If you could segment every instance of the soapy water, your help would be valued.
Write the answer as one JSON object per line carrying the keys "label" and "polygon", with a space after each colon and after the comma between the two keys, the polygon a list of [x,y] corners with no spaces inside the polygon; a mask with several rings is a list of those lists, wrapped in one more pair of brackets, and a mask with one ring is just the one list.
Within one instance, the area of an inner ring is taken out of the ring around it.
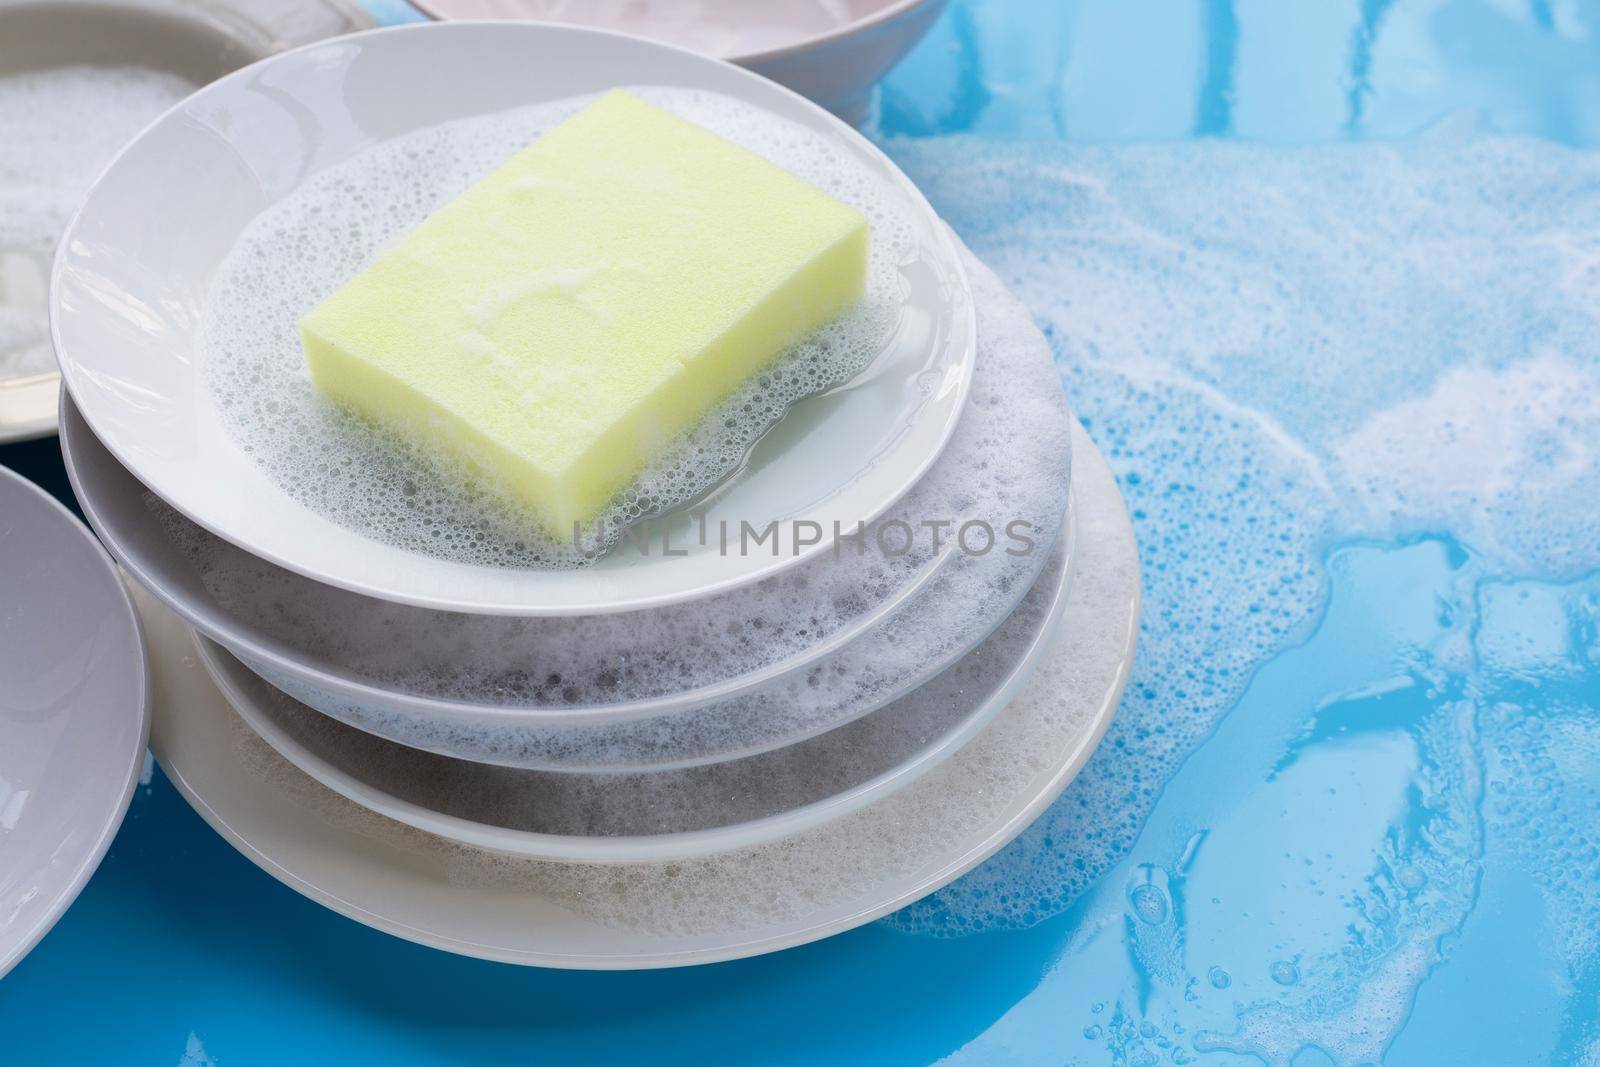
{"label": "soapy water", "polygon": [[[1137,597],[1131,533],[1116,503],[1109,472],[1092,467],[1079,481],[1080,527],[1058,631],[1021,692],[976,736],[943,761],[863,808],[771,841],[676,860],[612,865],[533,860],[463,845],[399,824],[333,792],[293,766],[237,716],[220,723],[243,765],[290,802],[332,825],[404,854],[448,879],[468,901],[476,891],[529,893],[567,910],[577,921],[632,932],[631,948],[640,953],[681,952],[684,938],[707,938],[718,944],[755,942],[837,922],[883,905],[883,894],[907,891],[1004,828],[1024,799],[1037,795],[1075,753],[1086,752],[1109,689],[1121,671]],[[944,696],[972,699],[982,664],[964,662]],[[774,781],[761,789],[785,789]],[[871,733],[883,724],[852,732]]]}
{"label": "soapy water", "polygon": [[387,741],[311,709],[255,677],[219,649],[215,653],[224,673],[264,717],[302,748],[367,787],[429,811],[529,833],[608,837],[689,833],[787,814],[858,788],[920,756],[990,707],[997,708],[1015,673],[1044,646],[1037,644],[1061,592],[1066,556],[1064,543],[1052,554],[1051,563],[1001,626],[972,652],[900,700],[834,730],[757,755],[678,770],[629,773],[609,764],[597,773],[528,771],[451,758]]}
{"label": "soapy water", "polygon": [[66,66],[0,76],[0,201],[0,378],[47,372],[56,367],[48,333],[46,297],[50,264],[59,236],[90,185],[130,136],[196,88],[190,81],[171,73],[137,66]]}
{"label": "soapy water", "polygon": [[797,401],[846,383],[873,362],[893,337],[902,301],[900,267],[914,255],[916,223],[905,197],[817,132],[722,94],[665,87],[631,87],[636,94],[755,152],[863,212],[872,228],[866,295],[856,307],[798,343],[768,370],[740,387],[659,457],[582,533],[558,537],[542,531],[501,488],[401,434],[382,431],[341,411],[316,393],[306,369],[296,321],[415,225],[595,97],[575,97],[430,127],[384,142],[315,174],[247,226],[220,265],[208,293],[200,343],[209,387],[229,432],[290,497],[330,519],[379,541],[438,557],[491,566],[576,566],[604,555],[630,525],[698,499],[738,467],[763,433]]}
{"label": "soapy water", "polygon": [[[1124,703],[1096,757],[1047,814],[987,865],[887,921],[900,930],[938,937],[1020,931],[1061,946],[1039,986],[953,1058],[964,1061],[1368,1063],[1378,1061],[1538,1063],[1600,1055],[1586,1007],[1600,992],[1594,923],[1600,911],[1600,729],[1600,537],[1600,355],[1596,351],[1600,249],[1592,226],[1600,158],[1543,142],[1490,135],[1459,117],[1409,142],[1282,149],[1214,143],[1102,148],[941,140],[888,146],[938,209],[1032,309],[1054,344],[1070,398],[1118,473],[1140,540],[1146,600],[1138,658]],[[1521,989],[1519,1025],[1462,1016],[1451,967]],[[1545,928],[1506,923],[1494,905],[1521,892]]]}
{"label": "soapy water", "polygon": [[[926,681],[998,627],[1045,566],[1066,509],[1071,467],[1071,423],[1047,345],[1026,311],[974,257],[964,256],[977,310],[977,352],[967,407],[946,448],[921,481],[886,513],[886,520],[912,525],[931,520],[948,522],[943,550],[923,536],[909,552],[860,538],[770,579],[687,605],[586,617],[538,618],[460,615],[383,602],[321,585],[270,564],[202,530],[147,493],[138,517],[154,520],[173,551],[156,567],[179,600],[219,612],[242,632],[310,669],[289,673],[240,648],[243,659],[276,686],[337,719],[415,747],[524,767],[661,766],[768,748],[847,722]],[[949,532],[975,519],[1001,531],[1021,521],[1034,549],[1001,542],[988,551],[962,552]],[[574,715],[484,715],[484,708],[578,713]],[[148,542],[154,534],[121,530],[123,542]],[[139,490],[114,485],[98,490],[108,498]],[[440,701],[417,708],[410,695]]]}

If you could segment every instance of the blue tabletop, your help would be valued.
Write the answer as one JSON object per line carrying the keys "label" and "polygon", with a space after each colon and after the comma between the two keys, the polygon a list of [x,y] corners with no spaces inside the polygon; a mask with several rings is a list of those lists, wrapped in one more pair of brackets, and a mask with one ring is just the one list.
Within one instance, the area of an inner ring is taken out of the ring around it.
{"label": "blue tabletop", "polygon": [[[149,1064],[583,1062],[1078,1063],[1509,1064],[1600,1062],[1600,491],[1600,155],[1600,3],[1583,0],[1196,0],[1168,3],[959,0],[883,87],[869,130],[1032,309],[1055,345],[1068,395],[1118,472],[1140,538],[1147,604],[1135,677],[1114,726],[1086,771],[1030,831],[975,872],[900,914],[841,937],[760,959],[671,972],[596,975],[529,970],[452,957],[371,931],[304,900],[231,850],[153,770],[104,864],[72,911],[0,987],[0,1062]],[[52,441],[0,449],[1,460],[70,499]]]}

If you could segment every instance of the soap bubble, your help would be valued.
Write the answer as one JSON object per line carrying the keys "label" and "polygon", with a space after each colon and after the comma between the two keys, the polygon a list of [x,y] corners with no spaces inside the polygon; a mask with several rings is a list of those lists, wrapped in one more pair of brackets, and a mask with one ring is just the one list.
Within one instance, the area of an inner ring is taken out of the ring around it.
{"label": "soap bubble", "polygon": [[195,89],[191,82],[175,74],[145,67],[73,65],[0,75],[0,203],[0,377],[38,373],[55,368],[48,332],[46,293],[50,261],[61,233],[95,177],[138,130]]}

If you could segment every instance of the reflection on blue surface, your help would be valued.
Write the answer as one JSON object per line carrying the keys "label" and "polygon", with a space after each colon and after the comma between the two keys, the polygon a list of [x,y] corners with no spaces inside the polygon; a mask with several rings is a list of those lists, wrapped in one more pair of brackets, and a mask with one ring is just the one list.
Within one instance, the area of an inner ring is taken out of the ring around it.
{"label": "reflection on blue surface", "polygon": [[[1432,539],[1401,546],[1352,545],[1330,557],[1331,604],[1309,641],[1267,662],[1219,728],[1170,781],[1131,854],[1055,923],[1065,948],[1039,985],[963,1055],[978,1063],[1013,1055],[1019,1062],[1173,1062],[1263,1059],[1271,1063],[1375,1063],[1390,1044],[1392,1062],[1513,1064],[1563,1061],[1594,1040],[1589,1014],[1600,995],[1592,962],[1570,967],[1573,951],[1587,957],[1596,873],[1594,791],[1557,798],[1556,791],[1593,777],[1600,681],[1595,642],[1600,579],[1561,585],[1488,579],[1480,562],[1455,542]],[[1566,783],[1558,759],[1590,772]]]}
{"label": "reflection on blue surface", "polygon": [[1406,137],[1448,112],[1469,108],[1482,111],[1496,129],[1591,145],[1600,135],[1599,6],[1589,0],[1346,0],[1314,4],[1286,4],[1273,0],[1195,0],[1158,6],[1109,2],[969,2],[957,2],[923,45],[890,77],[882,94],[882,127],[885,133],[921,136],[969,132],[988,136],[1127,141],[1221,135],[1261,141],[1301,143],[1346,138]]}
{"label": "reflection on blue surface", "polygon": [[[430,1063],[611,1060],[630,1052],[665,1061],[1074,1063],[1511,1064],[1600,1060],[1600,420],[1600,160],[1556,146],[1592,144],[1600,130],[1600,3],[1359,0],[1312,5],[1246,0],[1162,4],[958,2],[884,89],[873,132],[1035,311],[1058,349],[1067,389],[1123,481],[1141,544],[1148,598],[1135,683],[1102,751],[1058,804],[1011,848],[932,899],[862,931],[769,958],[665,974],[599,975],[536,972],[448,957],[359,927],[294,895],[215,838],[157,774],[79,905],[0,989],[0,1058],[9,1063]],[[1405,139],[1405,144],[1306,149],[1273,146]]]}

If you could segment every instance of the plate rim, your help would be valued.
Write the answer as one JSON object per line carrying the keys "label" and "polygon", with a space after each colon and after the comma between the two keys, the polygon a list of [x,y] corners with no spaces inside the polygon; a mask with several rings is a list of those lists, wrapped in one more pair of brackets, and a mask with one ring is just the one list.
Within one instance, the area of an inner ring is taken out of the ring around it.
{"label": "plate rim", "polygon": [[969,400],[977,351],[976,322],[972,285],[955,236],[918,187],[885,152],[848,123],[794,90],[734,63],[674,45],[604,29],[504,19],[419,22],[376,27],[304,44],[262,57],[203,86],[153,119],[128,141],[105,166],[74,209],[52,256],[47,300],[50,341],[56,354],[63,391],[71,393],[82,417],[108,451],[141,482],[189,520],[246,551],[307,578],[381,600],[441,611],[528,617],[550,617],[611,614],[689,603],[772,577],[833,547],[833,537],[825,536],[815,544],[774,553],[768,562],[690,589],[599,599],[517,602],[490,597],[454,598],[440,592],[402,591],[344,577],[242,541],[238,531],[223,530],[147,481],[112,434],[109,438],[79,394],[80,379],[94,373],[63,357],[61,293],[70,247],[97,192],[130,151],[154,129],[174,117],[198,97],[253,76],[261,68],[334,43],[345,46],[389,36],[493,31],[599,39],[604,47],[651,48],[724,69],[812,113],[847,144],[888,170],[912,205],[930,219],[933,238],[958,286],[951,341],[965,351],[957,366],[947,369],[933,396],[948,396],[953,409],[939,430],[937,442],[899,477],[899,485],[859,518],[869,525],[897,502],[926,474],[949,444]]}
{"label": "plate rim", "polygon": [[1136,542],[1127,510],[1104,458],[1093,448],[1080,424],[1074,431],[1074,447],[1085,449],[1076,454],[1095,457],[1083,466],[1099,468],[1095,475],[1110,485],[1112,492],[1106,518],[1114,523],[1119,558],[1111,561],[1127,570],[1126,615],[1120,618],[1115,636],[1121,645],[1120,659],[1088,730],[1082,734],[1042,784],[1029,783],[1030,799],[986,832],[984,839],[942,863],[936,872],[886,899],[860,905],[826,922],[780,934],[760,935],[727,943],[713,949],[673,949],[645,955],[621,953],[597,954],[537,952],[502,948],[478,938],[448,936],[384,914],[321,887],[268,854],[233,828],[164,755],[159,730],[156,736],[157,759],[176,788],[209,825],[257,866],[303,895],[365,925],[439,950],[506,963],[567,969],[604,970],[648,969],[705,964],[759,955],[801,945],[852,929],[896,910],[948,884],[1005,846],[1051,804],[1082,768],[1099,744],[1121,699],[1131,671],[1139,625],[1141,590]]}
{"label": "plate rim", "polygon": [[13,482],[50,506],[96,556],[115,589],[107,614],[119,614],[131,630],[137,654],[135,660],[138,730],[115,803],[108,808],[106,818],[61,893],[9,950],[0,950],[0,979],[22,962],[65,915],[101,865],[115,837],[124,822],[143,768],[151,734],[153,690],[151,669],[143,619],[125,585],[120,568],[88,527],[63,503],[33,481],[6,466],[0,465],[0,481]]}
{"label": "plate rim", "polygon": [[[608,837],[517,830],[431,810],[344,772],[319,753],[294,739],[241,687],[234,671],[252,672],[223,646],[189,628],[198,657],[235,714],[285,759],[323,785],[351,801],[394,820],[465,845],[527,858],[562,862],[622,864],[698,858],[746,846],[767,843],[845,815],[905,787],[943,762],[986,727],[1025,686],[1052,646],[1070,602],[1073,573],[1072,541],[1076,532],[1076,508],[1070,508],[1061,548],[1062,568],[1045,615],[996,690],[947,729],[894,765],[866,780],[806,804],[755,819],[691,831]],[[811,736],[786,742],[792,744],[825,736],[848,722]],[[642,773],[671,773],[675,768],[641,768]],[[606,772],[593,770],[582,772],[596,777]],[[400,745],[380,736],[381,744]],[[879,714],[889,704],[866,713]]]}
{"label": "plate rim", "polygon": [[[184,622],[259,674],[249,661],[254,657],[276,670],[347,698],[406,708],[409,715],[449,714],[487,721],[522,721],[547,726],[576,722],[635,722],[683,711],[699,700],[719,700],[731,694],[757,690],[764,680],[807,667],[865,635],[859,620],[830,638],[827,652],[808,651],[691,694],[646,698],[580,711],[513,705],[500,705],[386,689],[377,683],[300,661],[293,653],[274,648],[222,608],[200,604],[172,592],[145,561],[125,551],[128,540],[115,522],[108,522],[95,493],[85,492],[79,457],[70,444],[80,432],[92,439],[91,445],[103,448],[67,391],[62,390],[59,405],[60,438],[66,474],[90,528],[99,536],[123,571]],[[899,590],[889,605],[874,609],[870,621],[876,623],[895,615],[938,578],[951,558],[947,552]],[[1040,542],[1051,552],[1076,520],[1068,507],[1051,537]],[[631,769],[644,771],[693,766],[697,762],[641,764]],[[788,738],[784,743],[796,743],[823,731],[814,729]],[[729,754],[725,759],[758,754],[764,747]],[[141,487],[133,473],[122,467],[123,473]],[[861,714],[869,714],[883,705],[877,703]],[[956,654],[940,670],[961,658]],[[1036,581],[1043,567],[1029,575]],[[989,629],[998,629],[1003,617]]]}

